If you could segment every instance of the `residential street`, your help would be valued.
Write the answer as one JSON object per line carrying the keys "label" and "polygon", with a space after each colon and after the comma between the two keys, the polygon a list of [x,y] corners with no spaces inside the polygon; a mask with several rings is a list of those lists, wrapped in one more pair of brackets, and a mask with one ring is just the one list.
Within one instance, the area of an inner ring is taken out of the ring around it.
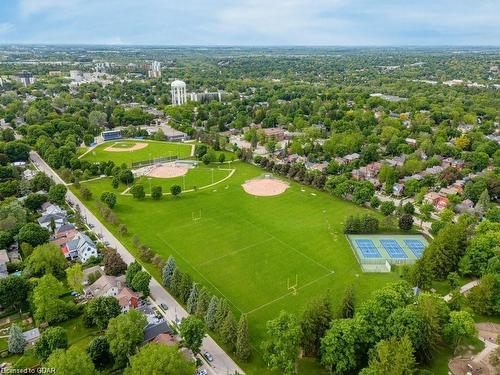
{"label": "residential street", "polygon": [[[94,226],[93,229],[95,233],[100,235],[102,240],[109,242],[110,246],[116,249],[123,259],[127,264],[132,263],[135,259],[113,234],[94,216],[69,189],[66,198],[74,207],[78,206],[81,214],[89,225]],[[240,374],[245,374],[231,358],[208,334],[203,341],[202,352],[207,351],[212,355],[214,359],[210,366],[206,365],[203,367],[210,371],[213,375]],[[189,315],[181,305],[152,277],[150,285],[151,297],[159,304],[164,303],[169,307],[165,314],[168,320],[174,322],[183,318]],[[30,157],[35,166],[40,170],[44,172],[57,183],[65,184],[64,182],[52,169],[48,164],[46,164],[36,152],[31,151]]]}

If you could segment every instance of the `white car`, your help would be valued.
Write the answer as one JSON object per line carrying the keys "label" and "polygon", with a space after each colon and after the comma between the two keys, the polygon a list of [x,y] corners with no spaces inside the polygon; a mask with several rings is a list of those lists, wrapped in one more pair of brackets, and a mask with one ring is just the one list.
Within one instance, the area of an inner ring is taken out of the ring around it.
{"label": "white car", "polygon": [[212,355],[207,351],[206,350],[203,354],[205,358],[206,358],[208,362],[213,362],[214,359]]}
{"label": "white car", "polygon": [[206,369],[201,369],[197,371],[197,375],[208,375],[208,373]]}

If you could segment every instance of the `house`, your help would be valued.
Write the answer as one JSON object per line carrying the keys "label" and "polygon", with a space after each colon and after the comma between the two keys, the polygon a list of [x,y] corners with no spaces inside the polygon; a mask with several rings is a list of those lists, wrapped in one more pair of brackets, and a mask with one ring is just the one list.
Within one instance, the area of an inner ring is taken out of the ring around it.
{"label": "house", "polygon": [[455,206],[455,211],[460,214],[466,213],[470,214],[474,214],[475,213],[474,204],[475,203],[468,199],[465,200]]}
{"label": "house", "polygon": [[357,153],[354,153],[347,155],[342,158],[345,160],[345,163],[351,163],[359,159],[360,157],[361,156]]}
{"label": "house", "polygon": [[440,211],[441,211],[448,207],[449,201],[450,200],[446,197],[440,197],[435,201],[434,205],[437,210]]}
{"label": "house", "polygon": [[73,224],[67,223],[58,228],[55,233],[52,237],[51,242],[52,243],[60,247],[64,246],[66,243],[74,239],[78,233],[77,229],[75,228]]}
{"label": "house", "polygon": [[439,193],[444,196],[455,195],[459,194],[459,190],[455,188],[451,187],[447,187],[449,188],[444,188],[440,189]]}
{"label": "house", "polygon": [[178,343],[174,335],[170,333],[161,333],[152,340],[151,341],[152,343],[165,345],[168,346],[173,346],[178,345]]}
{"label": "house", "polygon": [[125,286],[125,276],[123,275],[116,277],[115,276],[103,275],[92,284],[84,289],[85,296],[90,298],[94,298],[102,296],[112,296],[116,297]]}
{"label": "house", "polygon": [[33,179],[36,175],[38,173],[36,172],[35,171],[30,169],[27,169],[22,172],[22,179],[29,181]]}
{"label": "house", "polygon": [[66,215],[66,211],[54,204],[49,202],[44,202],[46,203],[43,203],[40,210],[42,214],[42,215],[57,214],[62,214]]}
{"label": "house", "polygon": [[162,321],[156,324],[148,324],[144,329],[144,337],[143,344],[145,344],[152,341],[162,334],[173,334],[173,332],[165,320]]}
{"label": "house", "polygon": [[267,138],[268,137],[274,138],[277,141],[281,141],[285,139],[285,134],[283,129],[279,128],[266,128],[262,130]]}
{"label": "house", "polygon": [[5,249],[1,249],[3,250],[0,250],[0,278],[7,277],[8,275],[7,262],[8,264],[10,260],[7,252]]}
{"label": "house", "polygon": [[139,295],[127,287],[124,287],[119,293],[116,297],[122,309],[122,312],[127,312],[130,308],[136,309],[139,305]]}
{"label": "house", "polygon": [[430,192],[426,194],[425,193],[423,200],[426,203],[430,204],[434,206],[438,198],[442,197],[441,195],[435,192]]}
{"label": "house", "polygon": [[405,141],[406,143],[414,148],[416,148],[417,144],[417,140],[412,138],[406,138]]}
{"label": "house", "polygon": [[393,195],[397,196],[401,196],[403,194],[405,186],[403,184],[395,183],[392,189]]}
{"label": "house", "polygon": [[46,214],[37,219],[38,224],[42,227],[49,230],[52,230],[52,226],[53,224],[55,229],[59,229],[59,228],[66,223],[66,215],[64,214]]}
{"label": "house", "polygon": [[40,333],[39,328],[34,328],[30,330],[23,332],[23,336],[29,346],[33,345],[40,337]]}
{"label": "house", "polygon": [[98,256],[98,251],[96,246],[94,242],[86,235],[80,232],[73,239],[65,244],[62,248],[63,253],[66,258],[73,260],[77,258],[84,264],[89,258]]}

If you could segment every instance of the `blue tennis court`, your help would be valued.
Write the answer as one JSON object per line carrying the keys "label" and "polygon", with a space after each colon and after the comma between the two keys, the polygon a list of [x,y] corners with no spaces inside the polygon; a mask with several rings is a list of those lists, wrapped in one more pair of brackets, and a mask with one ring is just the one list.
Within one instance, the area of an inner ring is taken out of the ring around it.
{"label": "blue tennis court", "polygon": [[421,257],[425,248],[425,245],[420,240],[408,239],[403,241],[418,259]]}
{"label": "blue tennis court", "polygon": [[385,240],[380,240],[380,242],[384,248],[391,258],[401,259],[409,257],[407,255],[401,247],[396,240],[387,240],[383,239]]}
{"label": "blue tennis court", "polygon": [[381,254],[379,252],[375,246],[372,240],[362,239],[356,239],[355,241],[363,256],[366,258],[374,259],[375,258],[382,258]]}

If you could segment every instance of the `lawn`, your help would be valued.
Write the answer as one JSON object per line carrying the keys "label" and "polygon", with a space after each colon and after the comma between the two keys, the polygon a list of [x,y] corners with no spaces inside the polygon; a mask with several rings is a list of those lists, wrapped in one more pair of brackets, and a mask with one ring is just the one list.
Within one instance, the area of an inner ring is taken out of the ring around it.
{"label": "lawn", "polygon": [[[130,166],[132,162],[144,161],[162,157],[166,157],[177,156],[182,158],[189,157],[192,153],[193,145],[180,143],[172,143],[156,141],[140,140],[121,140],[102,143],[90,151],[81,156],[81,160],[85,160],[95,162],[112,160],[116,165],[120,165],[124,163]],[[139,143],[147,143],[146,147],[133,151],[127,149]],[[123,148],[123,151],[115,152],[105,151],[110,146],[117,148]]]}
{"label": "lawn", "polygon": [[[279,314],[282,309],[299,314],[313,298],[329,293],[335,308],[348,284],[354,284],[357,302],[365,300],[371,292],[399,278],[397,273],[373,274],[362,273],[346,238],[342,232],[344,219],[349,215],[364,210],[357,206],[313,189],[294,183],[281,195],[273,197],[255,197],[244,192],[241,186],[244,182],[263,173],[259,168],[240,162],[231,165],[236,170],[230,178],[211,188],[183,194],[179,198],[165,197],[160,202],[149,199],[138,201],[129,196],[119,195],[114,211],[122,223],[126,223],[130,234],[121,240],[133,253],[137,254],[131,243],[132,234],[137,235],[141,241],[166,258],[173,254],[182,270],[190,273],[194,280],[210,288],[212,292],[227,299],[237,314],[248,314],[251,341],[257,352],[265,335],[265,323]],[[103,179],[84,183],[94,194],[94,200],[87,203],[97,216],[96,201],[102,191],[110,190],[110,180]],[[249,364],[240,364],[250,374],[267,374],[258,355],[254,355],[254,360]],[[314,363],[304,362],[299,365],[313,375],[323,373]],[[150,265],[144,265],[159,279],[159,272]],[[288,287],[298,282],[296,296]],[[109,229],[117,235],[117,229],[108,224]]]}

